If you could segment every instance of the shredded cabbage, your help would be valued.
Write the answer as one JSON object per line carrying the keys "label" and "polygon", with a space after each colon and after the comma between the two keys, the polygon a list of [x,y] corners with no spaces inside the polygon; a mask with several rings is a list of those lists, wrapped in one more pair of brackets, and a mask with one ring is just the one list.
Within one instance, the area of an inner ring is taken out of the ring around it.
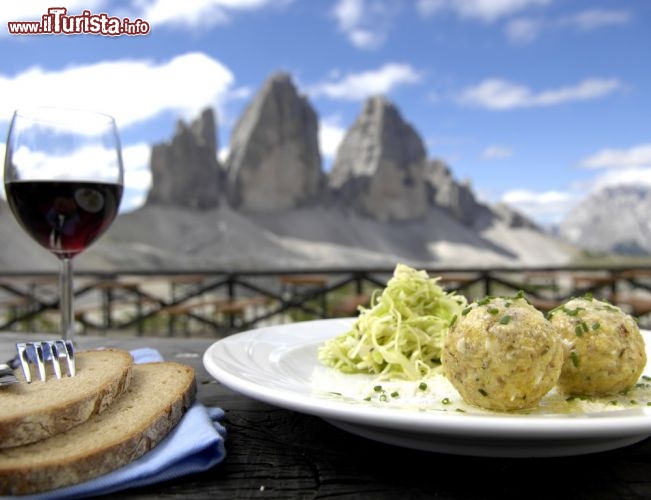
{"label": "shredded cabbage", "polygon": [[350,330],[325,342],[319,349],[318,356],[322,363],[346,373],[362,373],[378,375],[384,378],[416,380],[428,375],[431,370],[439,366],[443,341],[450,325],[467,304],[465,297],[451,293],[446,293],[438,284],[439,278],[432,278],[424,271],[415,270],[403,264],[397,264],[392,277],[382,291],[377,290],[372,298],[370,308],[360,307],[358,317]]}

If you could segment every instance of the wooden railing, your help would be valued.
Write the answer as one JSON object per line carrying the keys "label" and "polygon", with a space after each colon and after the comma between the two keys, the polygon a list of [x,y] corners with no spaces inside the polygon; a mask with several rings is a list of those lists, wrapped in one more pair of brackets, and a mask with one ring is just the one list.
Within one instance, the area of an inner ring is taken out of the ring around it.
{"label": "wooden railing", "polygon": [[[221,335],[270,323],[355,315],[358,306],[367,304],[373,291],[384,287],[394,270],[387,268],[359,269],[334,268],[313,270],[298,269],[237,271],[214,270],[189,272],[185,270],[172,271],[76,272],[76,319],[79,330],[117,331],[122,330],[154,335],[200,334]],[[576,267],[550,268],[426,269],[447,290],[462,293],[470,300],[488,295],[510,295],[522,290],[533,304],[545,312],[571,297],[588,293],[620,306],[637,318],[643,326],[651,318],[651,269],[638,267],[613,268]],[[58,331],[57,276],[50,273],[0,272],[0,330]]]}

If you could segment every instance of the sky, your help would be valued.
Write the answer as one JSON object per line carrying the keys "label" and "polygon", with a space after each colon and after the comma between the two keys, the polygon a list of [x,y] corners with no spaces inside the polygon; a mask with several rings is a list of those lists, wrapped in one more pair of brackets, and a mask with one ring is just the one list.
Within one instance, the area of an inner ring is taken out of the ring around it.
{"label": "sky", "polygon": [[[62,105],[94,109],[115,115],[120,130],[126,174],[123,212],[141,206],[151,184],[149,157],[151,145],[171,139],[178,119],[192,120],[208,105],[217,112],[219,157],[227,156],[230,133],[238,117],[266,79],[279,70],[290,74],[299,92],[307,97],[319,116],[319,138],[324,170],[328,170],[347,129],[352,125],[367,98],[380,94],[388,98],[421,136],[430,157],[445,160],[457,181],[469,181],[477,197],[488,203],[506,202],[545,226],[559,223],[571,208],[595,190],[622,183],[651,184],[651,4],[646,0],[184,0],[72,0],[61,2],[30,0],[3,3],[0,13],[0,154],[4,155],[4,140],[14,108],[32,104]],[[99,33],[11,35],[8,22],[39,21],[57,7],[66,7],[66,15],[85,17],[87,30],[104,22]],[[127,17],[138,34],[110,36],[106,32],[123,25]]]}

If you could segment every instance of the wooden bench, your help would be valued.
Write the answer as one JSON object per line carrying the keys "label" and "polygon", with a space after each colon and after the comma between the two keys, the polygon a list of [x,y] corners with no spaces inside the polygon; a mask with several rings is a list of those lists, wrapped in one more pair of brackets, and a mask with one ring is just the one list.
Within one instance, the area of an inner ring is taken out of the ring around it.
{"label": "wooden bench", "polygon": [[328,280],[328,276],[319,274],[299,274],[295,275],[284,275],[279,278],[282,285],[297,287],[300,286],[316,286],[323,287],[327,284]]}
{"label": "wooden bench", "polygon": [[203,298],[199,300],[186,302],[161,308],[160,312],[168,315],[170,319],[168,325],[168,334],[171,336],[174,332],[174,318],[180,316],[186,316],[205,309],[209,315],[221,315],[230,328],[236,327],[236,320],[243,317],[247,311],[253,308],[267,305],[273,300],[271,297],[260,295],[261,296],[245,297],[236,299],[232,299],[223,297],[211,298]]}
{"label": "wooden bench", "polygon": [[611,300],[616,292],[616,287],[618,279],[617,275],[590,275],[578,274],[573,277],[573,288],[577,294],[584,290],[590,290],[596,298]]}
{"label": "wooden bench", "polygon": [[613,303],[634,316],[638,317],[643,316],[651,312],[651,298],[636,297],[628,296],[617,296],[613,301]]}
{"label": "wooden bench", "polygon": [[[29,297],[19,296],[12,296],[0,301],[0,312],[6,312],[6,315],[3,314],[2,322],[7,323],[17,321],[20,316],[29,312],[35,305],[34,300]],[[34,317],[32,316],[27,321],[28,328],[34,331]]]}
{"label": "wooden bench", "polygon": [[303,289],[317,288],[324,291],[320,296],[319,300],[320,304],[321,313],[325,318],[327,311],[327,300],[325,290],[328,280],[328,276],[323,274],[292,274],[290,275],[283,275],[278,278],[281,284],[281,294],[286,298],[294,299],[298,296],[300,296]]}
{"label": "wooden bench", "polygon": [[563,303],[563,301],[559,300],[527,296],[529,303],[542,312],[545,313],[557,307]]}
{"label": "wooden bench", "polygon": [[476,273],[441,273],[440,275],[432,276],[434,278],[439,278],[438,283],[445,288],[463,288],[464,286],[477,281],[478,277]]}

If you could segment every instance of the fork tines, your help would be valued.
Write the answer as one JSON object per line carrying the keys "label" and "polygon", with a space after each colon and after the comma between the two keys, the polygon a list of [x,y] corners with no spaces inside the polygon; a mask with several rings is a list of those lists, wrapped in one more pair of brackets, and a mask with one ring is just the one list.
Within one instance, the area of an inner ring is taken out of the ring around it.
{"label": "fork tines", "polygon": [[35,364],[39,380],[46,381],[46,363],[50,361],[56,378],[60,379],[62,375],[61,366],[61,361],[62,357],[66,362],[67,372],[68,376],[74,376],[76,372],[75,364],[74,349],[73,343],[68,340],[58,340],[54,341],[49,341],[18,343],[16,345],[18,359],[26,382],[31,383],[32,379],[30,364]]}

